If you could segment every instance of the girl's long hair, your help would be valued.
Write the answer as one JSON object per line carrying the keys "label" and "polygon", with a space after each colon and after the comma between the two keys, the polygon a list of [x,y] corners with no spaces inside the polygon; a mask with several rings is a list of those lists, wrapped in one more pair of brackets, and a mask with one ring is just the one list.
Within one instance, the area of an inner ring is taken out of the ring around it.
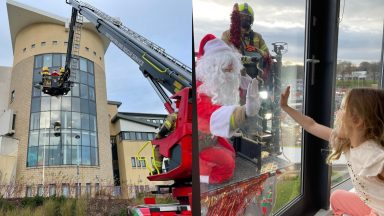
{"label": "girl's long hair", "polygon": [[[334,160],[339,159],[342,152],[348,151],[351,145],[349,138],[340,138],[338,135],[339,130],[343,124],[348,124],[345,121],[345,116],[357,117],[363,120],[363,140],[373,140],[384,148],[384,91],[379,89],[367,88],[353,88],[344,97],[345,113],[341,119],[336,118],[335,123],[335,129],[331,132],[330,146],[333,152],[328,156],[327,161],[329,163]],[[348,133],[344,135],[348,137]]]}

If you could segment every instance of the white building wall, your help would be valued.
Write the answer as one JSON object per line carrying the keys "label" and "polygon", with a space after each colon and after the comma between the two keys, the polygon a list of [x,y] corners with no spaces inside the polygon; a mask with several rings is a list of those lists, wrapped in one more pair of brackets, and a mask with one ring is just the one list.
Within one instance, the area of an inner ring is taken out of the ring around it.
{"label": "white building wall", "polygon": [[140,123],[132,122],[134,121],[124,120],[120,119],[119,122],[120,127],[120,131],[127,131],[144,132],[153,132],[155,133],[159,130],[151,126],[145,125]]}
{"label": "white building wall", "polygon": [[11,67],[6,67],[0,66],[0,114],[4,112],[8,107],[10,91],[11,75]]}

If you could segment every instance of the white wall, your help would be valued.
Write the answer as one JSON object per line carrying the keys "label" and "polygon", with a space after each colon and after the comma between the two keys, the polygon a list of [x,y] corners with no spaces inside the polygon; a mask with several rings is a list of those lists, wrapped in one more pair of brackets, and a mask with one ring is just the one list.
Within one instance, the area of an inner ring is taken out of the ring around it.
{"label": "white wall", "polygon": [[14,132],[12,129],[13,118],[13,114],[14,114],[13,110],[8,109],[8,110],[5,111],[0,113],[0,136],[2,135],[13,134]]}
{"label": "white wall", "polygon": [[143,124],[137,123],[132,121],[120,119],[119,122],[120,127],[120,131],[127,131],[144,132],[152,132],[156,133],[158,130],[155,128],[154,127]]}
{"label": "white wall", "polygon": [[19,140],[18,140],[14,138],[4,136],[0,136],[0,155],[16,156],[17,154]]}
{"label": "white wall", "polygon": [[8,107],[10,91],[11,75],[11,67],[6,67],[0,66],[0,113],[4,112]]}

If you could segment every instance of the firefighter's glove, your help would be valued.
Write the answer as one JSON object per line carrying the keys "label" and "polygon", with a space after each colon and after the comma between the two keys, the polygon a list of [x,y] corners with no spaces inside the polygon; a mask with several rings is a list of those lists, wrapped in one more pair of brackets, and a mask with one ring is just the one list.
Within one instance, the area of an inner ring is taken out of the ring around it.
{"label": "firefighter's glove", "polygon": [[256,116],[257,115],[260,108],[259,90],[258,87],[258,81],[255,77],[248,86],[246,98],[245,110],[248,117]]}

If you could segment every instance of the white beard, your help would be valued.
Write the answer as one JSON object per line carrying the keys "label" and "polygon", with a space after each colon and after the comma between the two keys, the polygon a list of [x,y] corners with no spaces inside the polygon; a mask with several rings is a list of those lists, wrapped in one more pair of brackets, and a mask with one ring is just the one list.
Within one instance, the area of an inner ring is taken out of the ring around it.
{"label": "white beard", "polygon": [[[225,51],[220,53],[208,56],[203,56],[198,62],[196,68],[196,79],[202,82],[202,85],[197,89],[197,93],[201,93],[206,95],[210,97],[213,104],[222,105],[238,105],[239,103],[240,72],[242,65],[240,59],[240,54],[234,51],[234,52]],[[234,72],[224,72],[222,68],[227,68],[231,64]]]}

